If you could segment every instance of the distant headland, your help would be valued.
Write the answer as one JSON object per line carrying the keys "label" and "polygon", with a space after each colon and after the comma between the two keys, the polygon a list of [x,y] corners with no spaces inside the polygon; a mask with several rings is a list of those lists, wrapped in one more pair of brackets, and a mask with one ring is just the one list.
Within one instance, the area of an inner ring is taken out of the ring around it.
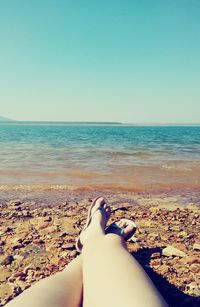
{"label": "distant headland", "polygon": [[0,122],[13,122],[14,120],[1,116],[0,117]]}

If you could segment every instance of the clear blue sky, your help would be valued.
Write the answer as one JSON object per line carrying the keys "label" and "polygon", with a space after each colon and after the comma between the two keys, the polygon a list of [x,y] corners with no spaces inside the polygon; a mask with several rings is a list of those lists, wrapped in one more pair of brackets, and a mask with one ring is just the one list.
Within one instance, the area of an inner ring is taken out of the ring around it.
{"label": "clear blue sky", "polygon": [[103,0],[99,1],[89,0],[0,0],[0,115],[20,120],[113,121],[136,122],[200,122],[200,0]]}

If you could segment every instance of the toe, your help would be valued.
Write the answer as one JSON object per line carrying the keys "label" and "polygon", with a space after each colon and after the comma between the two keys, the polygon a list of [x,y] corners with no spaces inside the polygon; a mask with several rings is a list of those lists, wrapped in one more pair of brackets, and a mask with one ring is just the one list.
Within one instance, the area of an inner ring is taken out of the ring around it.
{"label": "toe", "polygon": [[134,227],[130,225],[128,226],[124,229],[124,232],[126,235],[130,233],[131,231],[132,233],[133,228]]}
{"label": "toe", "polygon": [[124,228],[126,226],[126,222],[122,219],[121,219],[118,224],[121,228]]}
{"label": "toe", "polygon": [[99,207],[99,205],[103,206],[105,203],[105,201],[103,197],[99,197],[96,201],[96,203]]}
{"label": "toe", "polygon": [[93,208],[92,209],[92,213],[96,211],[97,207],[98,209],[99,207],[104,205],[105,203],[105,201],[103,197],[100,197],[95,200],[97,201],[94,200],[95,203]]}

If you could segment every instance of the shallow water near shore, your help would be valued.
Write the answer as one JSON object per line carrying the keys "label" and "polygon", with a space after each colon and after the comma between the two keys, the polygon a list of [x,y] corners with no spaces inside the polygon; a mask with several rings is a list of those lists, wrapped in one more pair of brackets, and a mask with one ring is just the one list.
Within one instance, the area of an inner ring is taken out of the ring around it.
{"label": "shallow water near shore", "polygon": [[0,191],[22,191],[73,190],[77,188],[90,189],[100,188],[105,189],[131,190],[136,192],[149,191],[198,191],[200,187],[200,126],[154,126],[148,127],[144,126],[102,125],[97,126],[67,125],[63,123],[59,125],[31,123],[33,124],[0,124]]}

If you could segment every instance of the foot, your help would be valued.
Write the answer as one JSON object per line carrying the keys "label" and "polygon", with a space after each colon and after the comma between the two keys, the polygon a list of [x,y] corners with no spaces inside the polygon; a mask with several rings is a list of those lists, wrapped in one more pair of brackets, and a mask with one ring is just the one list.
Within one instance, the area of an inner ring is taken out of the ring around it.
{"label": "foot", "polygon": [[111,212],[110,207],[102,197],[98,197],[93,203],[89,210],[88,217],[86,224],[80,235],[76,246],[78,251],[81,252],[81,250],[84,244],[88,241],[95,237],[96,237],[101,234],[105,234],[105,228],[108,221],[110,217]]}
{"label": "foot", "polygon": [[132,221],[127,219],[122,219],[118,221],[113,223],[106,228],[106,234],[111,233],[121,236],[124,240],[127,240],[131,238],[135,232],[137,227],[136,228],[136,224]]}

